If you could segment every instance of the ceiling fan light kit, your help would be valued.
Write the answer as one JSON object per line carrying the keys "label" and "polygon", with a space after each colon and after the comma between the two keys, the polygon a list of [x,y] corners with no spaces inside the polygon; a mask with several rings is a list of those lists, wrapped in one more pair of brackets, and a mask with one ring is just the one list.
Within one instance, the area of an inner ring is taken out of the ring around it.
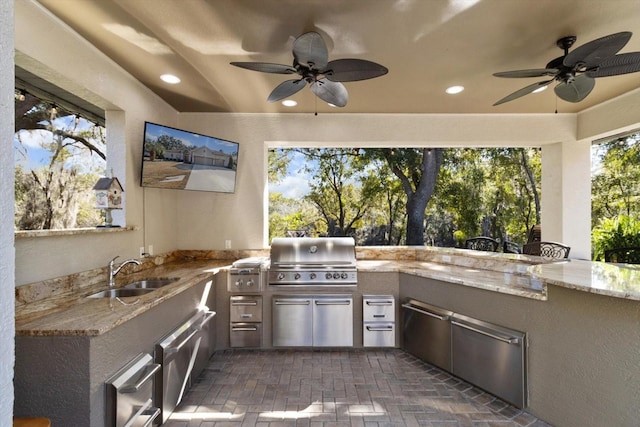
{"label": "ceiling fan light kit", "polygon": [[348,101],[348,92],[342,83],[370,79],[384,75],[388,73],[388,68],[374,62],[360,59],[341,59],[328,61],[328,49],[322,37],[316,32],[308,32],[295,39],[292,50],[294,59],[292,66],[280,64],[257,62],[231,62],[231,65],[250,70],[269,73],[282,74],[298,74],[300,78],[284,81],[275,88],[267,98],[267,102],[275,102],[293,95],[309,84],[312,92],[319,98],[328,103],[338,107],[345,107]]}
{"label": "ceiling fan light kit", "polygon": [[559,83],[553,88],[557,96],[564,101],[575,103],[582,101],[595,88],[595,78],[632,73],[640,71],[640,52],[617,54],[628,42],[632,36],[632,32],[619,32],[589,42],[569,52],[569,50],[577,40],[577,36],[569,36],[558,39],[556,45],[564,51],[564,55],[551,61],[542,69],[530,69],[493,73],[495,77],[514,78],[551,77],[549,79],[529,85],[510,94],[493,104],[495,106],[508,102],[529,94],[539,92],[555,81]]}

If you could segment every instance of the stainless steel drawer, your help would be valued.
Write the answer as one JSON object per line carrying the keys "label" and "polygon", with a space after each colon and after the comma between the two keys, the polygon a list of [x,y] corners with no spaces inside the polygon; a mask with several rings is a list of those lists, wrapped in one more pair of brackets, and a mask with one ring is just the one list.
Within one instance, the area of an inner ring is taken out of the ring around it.
{"label": "stainless steel drawer", "polygon": [[395,300],[393,296],[389,295],[363,295],[363,322],[395,322]]}
{"label": "stainless steel drawer", "polygon": [[395,347],[395,323],[391,322],[367,322],[363,324],[363,347]]}
{"label": "stainless steel drawer", "polygon": [[262,322],[262,296],[230,296],[230,322]]}
{"label": "stainless steel drawer", "polygon": [[230,323],[230,347],[261,347],[262,343],[262,323],[237,323]]}
{"label": "stainless steel drawer", "polygon": [[160,414],[160,409],[153,406],[152,395],[154,379],[157,371],[161,368],[159,364],[153,363],[153,357],[148,354],[142,353],[106,381],[107,389],[107,418],[106,425],[110,427],[118,427],[149,426]]}
{"label": "stainless steel drawer", "polygon": [[527,406],[526,345],[526,333],[513,330],[458,314],[454,314],[451,321],[452,325],[452,346],[453,374],[483,389],[520,408]]}

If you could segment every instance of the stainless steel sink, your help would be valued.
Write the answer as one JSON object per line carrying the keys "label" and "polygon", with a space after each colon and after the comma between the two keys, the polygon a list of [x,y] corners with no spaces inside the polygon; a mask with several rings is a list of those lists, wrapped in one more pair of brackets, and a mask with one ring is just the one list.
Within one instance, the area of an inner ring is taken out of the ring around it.
{"label": "stainless steel sink", "polygon": [[141,296],[153,291],[153,289],[143,289],[139,288],[133,289],[118,288],[116,289],[110,289],[98,292],[87,296],[87,298],[110,298],[121,297],[136,297]]}
{"label": "stainless steel sink", "polygon": [[147,279],[141,280],[127,284],[122,288],[126,289],[137,290],[135,289],[148,290],[157,289],[166,286],[180,279],[178,278],[155,278],[153,279]]}

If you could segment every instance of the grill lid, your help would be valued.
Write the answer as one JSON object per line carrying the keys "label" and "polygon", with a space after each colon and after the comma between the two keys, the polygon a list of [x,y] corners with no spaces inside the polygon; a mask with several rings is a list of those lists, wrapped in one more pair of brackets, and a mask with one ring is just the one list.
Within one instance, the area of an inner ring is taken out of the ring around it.
{"label": "grill lid", "polygon": [[304,237],[293,237],[291,238],[273,238],[271,246],[271,267],[295,268],[316,267],[320,266],[325,267],[356,267],[355,245],[354,238],[348,237],[310,238]]}

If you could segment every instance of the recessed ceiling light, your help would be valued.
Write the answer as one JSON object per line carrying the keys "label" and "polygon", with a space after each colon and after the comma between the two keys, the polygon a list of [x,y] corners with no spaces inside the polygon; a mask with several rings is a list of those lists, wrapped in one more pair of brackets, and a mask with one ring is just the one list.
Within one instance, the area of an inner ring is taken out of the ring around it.
{"label": "recessed ceiling light", "polygon": [[181,82],[180,78],[174,75],[170,74],[164,74],[160,76],[161,80],[162,80],[167,83],[172,84],[177,84]]}
{"label": "recessed ceiling light", "polygon": [[451,94],[457,94],[463,91],[465,87],[461,86],[452,86],[446,89],[446,93]]}
{"label": "recessed ceiling light", "polygon": [[293,107],[297,105],[297,102],[294,100],[289,99],[282,101],[282,105],[289,107]]}

